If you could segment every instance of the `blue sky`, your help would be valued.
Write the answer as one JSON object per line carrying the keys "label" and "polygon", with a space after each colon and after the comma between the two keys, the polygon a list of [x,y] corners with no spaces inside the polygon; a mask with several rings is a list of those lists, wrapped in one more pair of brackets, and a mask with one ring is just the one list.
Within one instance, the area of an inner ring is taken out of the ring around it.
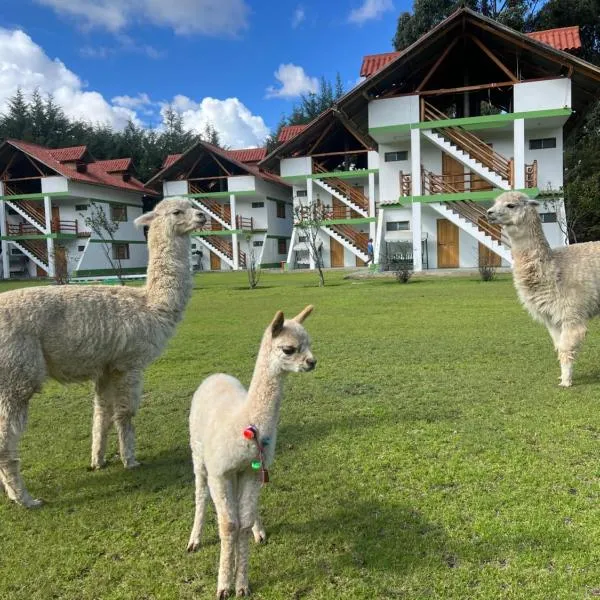
{"label": "blue sky", "polygon": [[390,51],[398,14],[409,7],[407,0],[338,0],[327,2],[312,0],[126,0],[25,0],[0,3],[0,108],[19,85],[27,92],[38,86],[43,92],[52,92],[70,116],[109,122],[119,129],[129,117],[144,125],[158,125],[163,104],[172,103],[181,111],[187,128],[200,129],[211,119],[229,146],[257,145],[268,131],[275,127],[281,115],[289,113],[299,94],[310,90],[320,75],[332,80],[338,70],[347,89],[356,84],[363,54]]}

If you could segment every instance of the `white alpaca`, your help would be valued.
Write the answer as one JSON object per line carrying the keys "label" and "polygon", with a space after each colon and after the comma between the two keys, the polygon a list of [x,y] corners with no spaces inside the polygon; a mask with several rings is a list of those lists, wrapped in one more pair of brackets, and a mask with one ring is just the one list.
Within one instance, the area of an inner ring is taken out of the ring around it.
{"label": "white alpaca", "polygon": [[510,240],[513,259],[514,282],[519,298],[533,318],[545,324],[550,334],[561,365],[561,386],[569,388],[572,384],[573,365],[577,351],[586,334],[588,321],[600,313],[600,242],[578,244],[551,250],[543,232],[540,218],[536,208],[539,203],[518,192],[505,192],[496,199],[494,206],[488,210],[488,221],[503,225]]}
{"label": "white alpaca", "polygon": [[312,311],[313,306],[308,306],[293,319],[284,321],[283,313],[279,311],[263,336],[250,386],[247,392],[237,379],[225,374],[217,374],[206,378],[194,394],[190,416],[190,438],[196,483],[196,502],[194,523],[188,545],[188,551],[198,550],[203,525],[205,505],[209,491],[216,507],[221,545],[217,598],[226,598],[234,584],[238,596],[249,596],[248,577],[248,548],[251,529],[257,542],[266,539],[258,515],[258,502],[263,470],[269,467],[274,457],[278,421],[284,375],[288,372],[311,371],[316,363],[310,349],[310,338],[301,324]]}
{"label": "white alpaca", "polygon": [[126,468],[137,467],[134,450],[135,438],[132,420],[140,402],[143,369],[160,355],[181,317],[190,295],[192,286],[189,263],[189,234],[204,224],[206,218],[185,199],[171,199],[160,202],[153,211],[143,215],[136,220],[137,225],[150,225],[148,240],[149,258],[146,287],[78,286],[37,287],[16,290],[0,294],[0,480],[10,499],[31,508],[42,503],[30,496],[21,480],[18,456],[18,442],[26,423],[29,400],[33,394],[40,391],[47,376],[62,382],[91,380],[95,382],[92,453],[92,468],[103,467],[107,434],[113,420],[117,428],[121,458]]}

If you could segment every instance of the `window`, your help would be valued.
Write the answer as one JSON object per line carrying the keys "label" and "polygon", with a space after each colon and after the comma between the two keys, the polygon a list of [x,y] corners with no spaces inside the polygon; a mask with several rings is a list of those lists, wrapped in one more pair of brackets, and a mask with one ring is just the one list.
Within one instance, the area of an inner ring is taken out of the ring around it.
{"label": "window", "polygon": [[399,221],[395,222],[386,222],[386,231],[406,231],[410,230],[410,225],[409,221]]}
{"label": "window", "polygon": [[264,202],[252,202],[251,206],[253,209],[256,208],[263,208],[264,206]]}
{"label": "window", "polygon": [[111,220],[114,222],[127,222],[127,207],[124,205],[111,205]]}
{"label": "window", "polygon": [[253,241],[253,247],[262,247],[263,245],[263,241]]}
{"label": "window", "polygon": [[392,152],[385,152],[384,157],[385,162],[405,161],[408,160],[408,151],[396,151]]}
{"label": "window", "polygon": [[529,149],[532,150],[547,149],[556,148],[556,138],[544,138],[540,139],[529,139]]}
{"label": "window", "polygon": [[196,244],[194,243],[191,244],[191,249],[194,250],[196,249]]}
{"label": "window", "polygon": [[283,238],[279,238],[281,239],[278,239],[278,253],[281,255],[287,254],[287,239]]}
{"label": "window", "polygon": [[112,243],[112,258],[115,260],[125,260],[130,258],[129,248],[129,244],[125,243]]}
{"label": "window", "polygon": [[307,190],[298,190],[296,196],[299,197],[307,197]]}
{"label": "window", "polygon": [[305,236],[299,236],[298,241],[300,243],[305,243],[307,241],[307,237]]}
{"label": "window", "polygon": [[277,201],[276,203],[277,205],[277,213],[276,213],[278,218],[285,218],[286,216],[285,204],[286,203]]}
{"label": "window", "polygon": [[75,205],[75,210],[79,212],[83,211],[87,211],[88,207],[88,205],[86,204],[81,204],[79,205]]}
{"label": "window", "polygon": [[543,223],[556,223],[557,221],[557,214],[555,213],[540,213],[540,218]]}
{"label": "window", "polygon": [[83,252],[85,249],[85,245],[80,245],[79,244],[78,249],[79,252]]}

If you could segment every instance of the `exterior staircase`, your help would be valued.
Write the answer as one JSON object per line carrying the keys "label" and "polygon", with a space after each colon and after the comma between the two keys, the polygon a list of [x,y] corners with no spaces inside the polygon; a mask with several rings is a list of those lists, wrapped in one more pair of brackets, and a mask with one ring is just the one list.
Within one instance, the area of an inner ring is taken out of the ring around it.
{"label": "exterior staircase", "polygon": [[47,248],[45,240],[18,240],[20,241],[11,240],[10,243],[15,245],[20,251],[37,265],[48,273],[49,273],[49,262]]}
{"label": "exterior staircase", "polygon": [[[208,249],[218,256],[232,268],[234,267],[233,254],[233,245],[231,241],[223,238],[223,236],[215,235],[210,236],[202,236],[198,238]],[[238,248],[238,260],[240,268],[246,268],[246,254]]]}
{"label": "exterior staircase", "polygon": [[[342,179],[334,177],[327,177],[325,178],[315,178],[313,181],[323,189],[344,203],[360,215],[365,217],[369,217],[369,199],[357,188],[347,183]],[[327,173],[326,169],[318,163],[313,160],[313,171],[315,174],[322,173]]]}
{"label": "exterior staircase", "polygon": [[425,102],[424,112],[425,120],[432,122],[432,128],[423,130],[422,134],[436,146],[465,166],[496,187],[505,190],[510,190],[514,180],[513,171],[513,161],[505,157],[491,148],[482,140],[472,133],[460,127],[435,127],[435,121],[448,119],[447,115]]}
{"label": "exterior staircase", "polygon": [[352,252],[357,257],[364,261],[368,260],[367,248],[368,238],[368,234],[358,231],[349,225],[340,224],[323,225],[321,229],[331,237],[335,239]]}
{"label": "exterior staircase", "polygon": [[213,199],[207,198],[189,198],[197,207],[222,225],[228,230],[232,230],[231,221],[231,209],[229,203],[225,204],[222,204]]}
{"label": "exterior staircase", "polygon": [[506,261],[512,266],[513,262],[509,244],[507,238],[502,235],[500,228],[489,223],[486,218],[486,210],[476,202],[464,200],[429,204],[428,205],[446,219],[468,233],[483,245]]}
{"label": "exterior staircase", "polygon": [[46,233],[45,216],[45,211],[39,202],[20,200],[6,201],[7,206],[11,208],[41,233]]}

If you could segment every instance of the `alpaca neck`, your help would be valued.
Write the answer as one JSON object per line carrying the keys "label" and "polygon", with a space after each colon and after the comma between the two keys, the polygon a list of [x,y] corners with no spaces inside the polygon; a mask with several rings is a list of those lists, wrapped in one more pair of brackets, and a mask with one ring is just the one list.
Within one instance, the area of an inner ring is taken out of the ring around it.
{"label": "alpaca neck", "polygon": [[245,406],[247,422],[256,426],[261,436],[272,436],[277,426],[282,395],[284,373],[278,370],[276,371],[269,362],[268,357],[271,340],[264,337],[256,363],[253,376],[248,391],[247,401]]}
{"label": "alpaca neck", "polygon": [[508,226],[506,231],[510,239],[512,253],[517,265],[521,256],[530,260],[535,260],[543,263],[552,261],[551,250],[542,228],[541,222],[537,216],[534,218],[529,218],[522,226]]}
{"label": "alpaca neck", "polygon": [[188,301],[192,287],[189,258],[189,238],[185,236],[178,236],[166,235],[160,230],[154,231],[151,226],[148,239],[149,256],[146,291],[149,306],[153,307],[163,312],[172,313],[176,318],[182,313]]}

